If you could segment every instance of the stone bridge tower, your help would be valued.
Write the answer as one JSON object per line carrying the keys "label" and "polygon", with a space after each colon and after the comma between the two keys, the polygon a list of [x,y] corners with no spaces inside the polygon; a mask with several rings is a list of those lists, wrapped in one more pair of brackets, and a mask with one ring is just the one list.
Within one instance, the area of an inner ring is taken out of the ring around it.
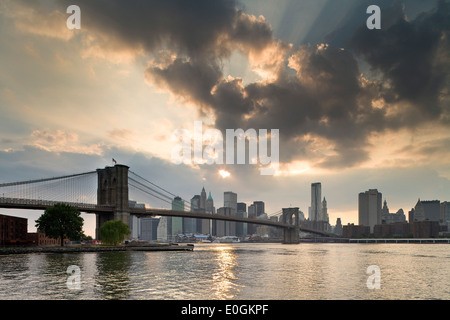
{"label": "stone bridge tower", "polygon": [[98,184],[97,191],[97,205],[106,205],[114,207],[114,213],[106,213],[96,214],[96,239],[99,239],[99,229],[106,221],[113,220],[122,220],[126,225],[130,226],[129,198],[128,185],[128,173],[129,167],[125,165],[116,165],[113,167],[106,167],[103,169],[97,169]]}
{"label": "stone bridge tower", "polygon": [[299,215],[299,207],[293,208],[283,208],[282,211],[281,222],[292,225],[292,227],[288,228],[284,228],[283,237],[283,243],[288,244],[294,244],[299,243],[299,228],[300,224]]}

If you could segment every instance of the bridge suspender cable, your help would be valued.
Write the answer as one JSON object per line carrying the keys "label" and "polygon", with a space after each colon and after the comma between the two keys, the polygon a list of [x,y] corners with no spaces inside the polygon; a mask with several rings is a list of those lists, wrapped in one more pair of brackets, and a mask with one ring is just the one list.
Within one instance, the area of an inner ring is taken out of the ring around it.
{"label": "bridge suspender cable", "polygon": [[[149,189],[158,194],[165,197],[170,200],[169,204],[172,204],[171,200],[172,201],[174,197],[178,197],[175,194],[161,187],[130,170],[129,173],[146,182],[168,194],[172,196],[170,197],[162,193],[147,185],[143,184],[132,178],[128,177],[130,181],[131,180],[137,183],[138,183],[148,189]],[[182,200],[187,206],[190,211],[190,202],[185,200],[180,197]],[[155,195],[154,195],[147,192],[146,193],[166,202],[168,201],[161,199]],[[138,186],[132,186],[136,188],[143,192],[146,192],[136,187]]]}

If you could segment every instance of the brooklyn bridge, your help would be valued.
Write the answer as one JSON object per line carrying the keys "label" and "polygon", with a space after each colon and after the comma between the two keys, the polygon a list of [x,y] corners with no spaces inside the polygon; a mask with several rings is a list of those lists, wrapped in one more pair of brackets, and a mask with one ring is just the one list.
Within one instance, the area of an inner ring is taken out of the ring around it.
{"label": "brooklyn bridge", "polygon": [[57,203],[69,204],[82,212],[96,215],[96,236],[98,240],[99,228],[108,220],[120,220],[130,226],[130,215],[142,216],[168,216],[203,219],[207,219],[248,223],[283,228],[282,242],[287,244],[298,243],[300,231],[327,237],[335,235],[327,232],[306,228],[300,225],[298,208],[283,208],[279,223],[268,219],[246,218],[236,216],[188,211],[180,211],[167,209],[130,206],[130,199],[135,199],[134,195],[139,194],[150,202],[153,198],[165,201],[176,195],[132,171],[125,165],[118,164],[93,171],[50,178],[4,183],[0,184],[0,208],[36,210],[43,210]]}

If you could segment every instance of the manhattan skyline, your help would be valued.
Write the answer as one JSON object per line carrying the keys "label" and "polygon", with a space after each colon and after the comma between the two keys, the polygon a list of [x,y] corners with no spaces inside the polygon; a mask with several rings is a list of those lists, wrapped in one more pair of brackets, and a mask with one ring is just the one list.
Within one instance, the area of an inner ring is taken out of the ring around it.
{"label": "manhattan skyline", "polygon": [[[450,200],[450,105],[449,94],[449,1],[303,1],[244,0],[240,1],[129,1],[46,1],[33,2],[4,0],[0,5],[0,113],[0,182],[19,181],[87,171],[111,165],[112,158],[183,198],[190,199],[202,185],[210,191],[216,203],[222,203],[223,191],[237,192],[239,202],[264,201],[266,214],[286,207],[299,207],[306,215],[311,202],[311,183],[321,182],[331,225],[340,217],[343,225],[358,222],[358,193],[377,188],[394,212],[401,208],[407,213],[418,200]],[[226,129],[279,129],[280,165],[274,176],[261,176],[256,165],[176,165],[171,161],[172,133],[178,129],[193,131],[194,121],[203,121],[205,129],[216,128],[224,134]],[[71,3],[81,7],[81,30],[68,30],[66,9]],[[366,8],[373,3],[381,8],[381,30],[368,30]],[[5,214],[29,217],[29,229],[40,213],[4,210]],[[162,207],[156,200],[150,206]],[[95,218],[84,215],[86,222]]]}

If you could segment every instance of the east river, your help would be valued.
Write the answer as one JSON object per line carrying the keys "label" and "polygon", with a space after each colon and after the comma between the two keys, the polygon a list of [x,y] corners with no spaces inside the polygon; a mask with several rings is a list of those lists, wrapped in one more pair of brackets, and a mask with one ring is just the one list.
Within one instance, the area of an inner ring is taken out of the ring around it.
{"label": "east river", "polygon": [[296,245],[245,243],[231,244],[196,244],[193,252],[121,252],[45,254],[41,253],[9,255],[0,256],[0,299],[155,299],[199,299],[203,300],[224,299],[278,300],[305,299],[365,299],[450,299],[450,244],[349,244],[327,243],[303,243]]}

